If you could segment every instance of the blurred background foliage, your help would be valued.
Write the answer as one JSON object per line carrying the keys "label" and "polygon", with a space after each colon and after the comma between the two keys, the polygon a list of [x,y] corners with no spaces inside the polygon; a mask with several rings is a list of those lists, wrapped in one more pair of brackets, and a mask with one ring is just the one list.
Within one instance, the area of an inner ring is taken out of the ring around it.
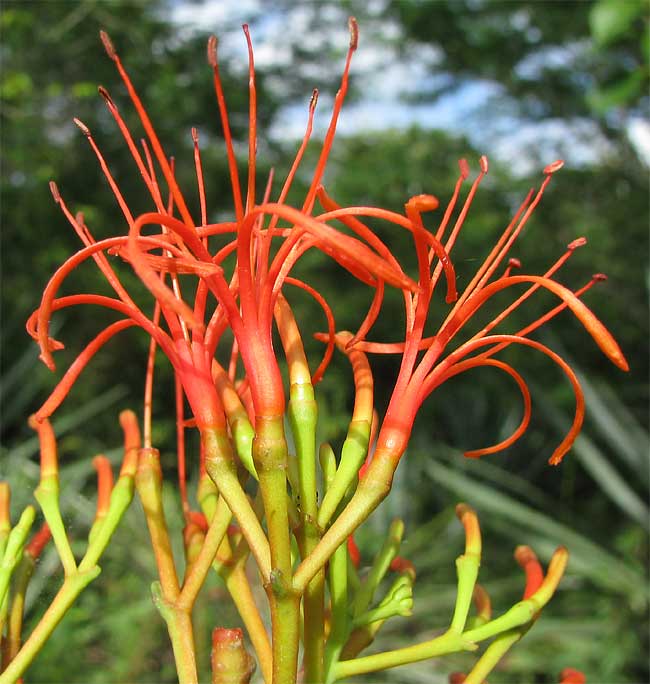
{"label": "blurred background foliage", "polygon": [[[317,129],[293,195],[298,198],[309,179],[340,72],[347,38],[344,21],[351,12],[358,17],[362,39],[352,72],[352,89],[326,178],[326,187],[340,204],[378,204],[398,211],[410,194],[430,192],[447,201],[457,174],[456,159],[466,155],[475,171],[480,153],[490,156],[491,165],[454,254],[460,282],[468,278],[530,186],[539,184],[541,168],[558,156],[567,158],[515,254],[529,272],[541,272],[579,234],[590,240],[563,271],[562,281],[577,288],[595,271],[610,277],[584,298],[620,340],[632,370],[624,377],[608,364],[571,316],[559,316],[543,339],[566,354],[584,379],[589,408],[584,433],[559,469],[545,465],[573,410],[572,391],[543,359],[513,350],[510,357],[534,389],[534,420],[525,438],[507,452],[476,463],[464,461],[460,450],[499,442],[520,420],[519,399],[506,380],[482,370],[456,379],[425,404],[391,498],[373,517],[358,541],[369,562],[391,515],[405,517],[408,532],[404,552],[418,567],[413,619],[389,622],[381,641],[383,648],[410,643],[443,626],[453,603],[453,560],[462,547],[461,530],[450,511],[459,499],[477,508],[485,530],[483,581],[499,610],[515,601],[522,581],[510,553],[519,542],[532,544],[546,560],[557,543],[569,546],[573,560],[558,597],[493,679],[505,682],[550,682],[565,665],[583,669],[592,683],[648,682],[648,230],[648,4],[643,0],[601,0],[563,3],[520,0],[391,1],[294,3],[288,0],[233,2],[93,0],[42,2],[3,0],[1,16],[2,230],[2,477],[12,481],[16,516],[37,480],[36,444],[24,420],[44,399],[55,380],[40,364],[23,326],[51,272],[77,247],[75,236],[51,200],[47,182],[53,177],[74,211],[82,210],[96,237],[123,231],[123,222],[90,148],[71,120],[75,115],[91,128],[134,213],[150,209],[136,170],[95,86],[102,83],[111,92],[132,130],[140,130],[123,88],[96,35],[101,26],[111,33],[166,147],[176,155],[178,176],[193,210],[197,208],[189,128],[199,127],[211,219],[231,213],[231,197],[211,78],[203,56],[208,33],[224,38],[220,56],[234,135],[246,141],[246,63],[239,23],[249,21],[257,50],[260,184],[272,165],[281,179],[293,158],[312,87],[321,88]],[[28,673],[32,682],[173,682],[172,658],[164,630],[147,594],[155,572],[138,503],[134,504],[104,560],[102,578],[79,600]],[[97,357],[60,411],[54,425],[61,442],[64,512],[74,535],[83,538],[94,508],[90,456],[102,450],[119,460],[118,411],[140,405],[147,340],[130,330]],[[351,287],[331,261],[309,254],[301,268],[334,305],[339,328],[353,327],[369,302],[368,292]],[[348,368],[339,358],[320,387],[322,437],[340,444],[350,405]],[[174,428],[167,416],[170,376],[161,363],[158,378],[155,437],[169,466],[169,502],[173,529],[180,532],[180,508],[174,489]],[[208,585],[196,617],[205,666],[209,628],[237,623],[217,580]],[[99,328],[94,311],[57,316],[58,335],[69,344],[57,360],[62,370]],[[57,560],[51,551],[42,560],[30,594],[29,619],[32,626],[59,582]],[[469,668],[465,656],[454,662],[421,663],[372,681],[444,682],[449,671]],[[386,405],[396,369],[393,359],[376,358],[378,408]],[[402,316],[398,297],[372,333],[376,339],[398,339]],[[91,264],[70,278],[65,291],[103,291],[105,286]],[[293,300],[309,334],[325,324],[298,292]],[[412,265],[411,243],[383,234],[399,258]],[[541,297],[520,322],[547,308],[549,301]],[[134,288],[137,280],[123,269],[124,279]]]}

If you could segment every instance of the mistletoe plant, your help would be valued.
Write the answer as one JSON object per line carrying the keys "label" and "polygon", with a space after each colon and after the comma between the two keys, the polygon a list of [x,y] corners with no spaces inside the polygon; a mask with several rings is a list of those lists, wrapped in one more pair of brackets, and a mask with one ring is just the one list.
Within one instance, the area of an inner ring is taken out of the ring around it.
{"label": "mistletoe plant", "polygon": [[[180,683],[198,682],[192,613],[199,592],[212,569],[223,578],[247,633],[218,624],[213,628],[212,682],[250,682],[255,668],[267,684],[326,683],[447,654],[482,650],[469,674],[453,674],[451,680],[479,684],[531,626],[553,594],[567,565],[568,550],[558,547],[545,573],[531,548],[519,546],[514,555],[527,576],[522,600],[493,618],[488,592],[477,583],[481,554],[481,535],[476,513],[465,503],[456,507],[467,541],[456,562],[458,586],[454,611],[435,638],[404,648],[363,656],[386,620],[411,614],[415,576],[413,565],[399,554],[404,523],[394,520],[367,573],[362,574],[353,534],[387,496],[421,404],[443,382],[467,370],[486,366],[508,374],[523,398],[523,419],[511,436],[495,445],[465,454],[474,459],[509,447],[526,431],[531,413],[530,391],[522,376],[498,354],[515,344],[543,353],[562,369],[576,394],[573,426],[549,459],[558,465],[580,431],[585,405],[578,380],[566,361],[530,335],[563,310],[570,309],[611,362],[626,370],[626,361],[612,336],[579,297],[603,276],[598,275],[574,292],[554,277],[585,239],[579,237],[543,275],[512,274],[521,264],[508,256],[562,162],[547,165],[539,189],[531,190],[466,287],[459,293],[451,254],[488,164],[484,156],[464,200],[460,199],[471,172],[468,162],[460,160],[458,181],[440,219],[431,216],[440,203],[432,194],[406,198],[403,214],[371,206],[341,206],[321,186],[359,37],[356,22],[351,18],[349,51],[327,131],[302,204],[294,207],[285,202],[310,139],[318,92],[310,100],[306,133],[279,194],[270,179],[260,193],[256,171],[256,87],[252,45],[247,26],[250,107],[247,176],[242,181],[230,128],[214,36],[207,50],[225,142],[233,202],[230,220],[210,222],[198,132],[192,131],[201,216],[192,217],[171,161],[109,36],[100,34],[107,53],[117,69],[145,132],[139,145],[106,88],[99,90],[151,197],[152,211],[134,216],[88,127],[76,119],[123,214],[125,229],[97,240],[81,214],[72,212],[52,181],[52,195],[84,246],[54,273],[27,325],[48,368],[55,370],[53,352],[64,346],[49,335],[52,314],[72,306],[104,307],[120,315],[81,351],[31,421],[41,443],[41,481],[35,493],[47,525],[25,546],[35,511],[30,506],[11,530],[6,486],[0,507],[2,618],[8,617],[1,684],[18,680],[80,592],[100,574],[98,563],[136,489],[143,507],[159,574],[152,586],[153,600],[167,626]],[[84,557],[74,556],[60,511],[56,443],[49,419],[98,350],[117,333],[136,325],[150,338],[141,433],[135,413],[123,411],[124,461],[115,486],[107,459],[98,458],[98,506]],[[151,432],[155,350],[162,349],[173,370],[175,381],[179,497],[185,517],[183,566],[174,558],[162,495],[163,472]],[[321,293],[295,275],[294,266],[309,250],[319,250],[375,294],[355,333],[337,330],[333,311]],[[355,404],[340,454],[328,444],[317,445],[318,406],[314,391],[336,350],[350,362]],[[64,582],[34,631],[21,643],[22,603],[32,562],[50,533],[63,566]],[[303,289],[325,314],[324,355],[318,366],[307,360],[289,289]],[[384,417],[375,412],[370,354],[395,354],[401,359],[399,369]],[[386,343],[368,337],[381,312],[386,287],[399,289],[404,305],[405,331]],[[89,293],[57,296],[67,275],[92,258],[114,292],[112,296]],[[522,329],[504,332],[506,319],[540,289],[557,297],[557,305]],[[384,222],[413,243],[418,272],[409,274],[367,221]],[[467,325],[494,295],[513,290],[512,302],[475,334],[466,334]],[[124,261],[154,298],[151,309],[145,311],[117,274]],[[198,490],[187,492],[185,431],[198,429],[201,450],[188,460],[198,474]],[[425,334],[438,284],[445,286],[448,311],[436,334]],[[581,682],[581,674],[569,669],[562,674],[563,682]],[[260,606],[252,588],[259,582],[267,600]],[[279,357],[289,370],[286,385]]]}

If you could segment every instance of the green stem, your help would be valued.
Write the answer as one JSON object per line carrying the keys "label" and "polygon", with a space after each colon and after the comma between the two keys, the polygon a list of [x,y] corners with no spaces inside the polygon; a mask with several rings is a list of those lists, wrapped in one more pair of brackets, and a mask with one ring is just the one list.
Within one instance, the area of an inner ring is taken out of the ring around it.
{"label": "green stem", "polygon": [[135,479],[137,491],[142,503],[154,553],[161,585],[166,599],[171,602],[178,597],[180,589],[174,561],[172,549],[165,517],[162,499],[162,472],[160,466],[159,454],[156,449],[147,448],[140,451],[137,470]]}
{"label": "green stem", "polygon": [[51,532],[52,537],[63,566],[65,575],[73,574],[77,568],[76,563],[64,526],[59,505],[59,484],[57,475],[51,475],[42,478],[34,494],[36,499],[41,507],[43,514]]}
{"label": "green stem", "polygon": [[480,563],[480,557],[475,554],[465,554],[458,557],[456,561],[458,584],[457,596],[454,613],[451,624],[450,629],[459,634],[463,632],[471,605],[474,588],[478,575]]}
{"label": "green stem", "polygon": [[[288,412],[296,449],[301,518],[300,543],[302,558],[308,556],[316,546],[320,538],[320,532],[317,523],[318,508],[317,502],[316,459],[316,432],[318,412],[311,383],[296,383],[291,385]],[[304,650],[304,673],[303,680],[305,684],[319,684],[323,681],[324,633],[324,571],[319,571],[307,587],[303,598],[304,626],[303,646]]]}
{"label": "green stem", "polygon": [[12,596],[6,637],[2,645],[2,669],[6,668],[20,650],[23,619],[24,604],[26,591],[34,569],[34,559],[29,553],[25,553],[22,558],[14,575],[12,585]]}
{"label": "green stem", "polygon": [[342,448],[340,462],[334,478],[323,499],[318,514],[318,524],[321,528],[325,528],[345,495],[348,489],[357,476],[360,468],[367,454],[370,435],[370,424],[364,420],[354,420],[350,423],[347,435]]}
{"label": "green stem", "polygon": [[271,574],[271,556],[268,540],[251,504],[238,479],[231,445],[224,430],[211,429],[202,431],[201,436],[205,450],[207,471],[238,522],[246,541],[257,564],[264,581],[268,581]]}
{"label": "green stem", "polygon": [[338,680],[343,678],[377,671],[448,654],[462,651],[475,650],[476,646],[463,636],[450,632],[448,632],[438,638],[412,646],[350,660],[338,662],[334,669],[334,680]]}
{"label": "green stem", "polygon": [[347,581],[348,561],[347,542],[340,545],[331,558],[329,566],[329,576],[331,611],[331,629],[325,649],[325,680],[328,684],[333,680],[334,668],[349,635],[350,629],[348,615],[348,585]]}
{"label": "green stem", "polygon": [[11,531],[8,538],[5,550],[0,566],[0,604],[4,604],[8,592],[9,584],[12,575],[22,556],[23,548],[27,537],[31,529],[35,516],[35,509],[31,506],[27,506],[23,512],[17,524]]}
{"label": "green stem", "polygon": [[380,550],[377,554],[374,560],[370,571],[365,581],[358,592],[355,599],[353,611],[353,615],[356,619],[365,612],[373,599],[376,590],[388,571],[392,561],[398,554],[404,530],[404,524],[402,520],[397,519],[392,522],[386,539]]}
{"label": "green stem", "polygon": [[77,572],[66,577],[61,588],[36,627],[15,657],[0,677],[0,684],[13,684],[24,672],[74,602],[87,585],[95,579],[101,572],[100,567],[96,566],[84,572]]}
{"label": "green stem", "polygon": [[293,584],[296,591],[303,592],[308,583],[325,564],[340,545],[346,541],[348,536],[363,523],[385,497],[390,490],[394,468],[392,463],[386,459],[374,462],[366,476],[360,483],[350,501],[322,538],[311,554],[303,560],[295,572]]}
{"label": "green stem", "polygon": [[167,624],[168,631],[172,645],[175,661],[179,684],[198,684],[198,677],[196,668],[193,630],[190,613],[177,607],[166,599],[163,594],[163,589],[160,582],[154,582],[151,587],[154,604]]}
{"label": "green stem", "polygon": [[523,635],[521,629],[506,632],[498,636],[487,648],[465,680],[465,684],[482,684],[486,678],[506,653]]}
{"label": "green stem", "polygon": [[263,417],[258,415],[256,425],[256,435],[253,445],[253,456],[258,476],[268,530],[272,569],[267,589],[271,606],[273,662],[273,684],[288,684],[294,681],[296,676],[299,638],[299,616],[300,594],[292,591],[291,539],[288,516],[286,471],[287,465],[287,450],[282,416]]}
{"label": "green stem", "polygon": [[226,534],[228,526],[233,515],[221,496],[218,500],[215,514],[211,521],[209,528],[198,556],[192,565],[188,575],[184,582],[180,593],[176,601],[176,605],[179,610],[191,611],[195,601],[208,573],[217,553],[219,547]]}

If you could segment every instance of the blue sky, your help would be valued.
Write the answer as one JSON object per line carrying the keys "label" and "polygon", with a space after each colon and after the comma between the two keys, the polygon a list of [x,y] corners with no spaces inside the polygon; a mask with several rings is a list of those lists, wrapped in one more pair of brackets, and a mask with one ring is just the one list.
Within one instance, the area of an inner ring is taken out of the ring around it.
{"label": "blue sky", "polygon": [[[471,83],[432,103],[413,103],[409,97],[431,84],[429,64],[436,62],[435,50],[409,57],[387,53],[388,48],[365,38],[361,27],[360,45],[353,62],[353,73],[364,75],[357,83],[362,91],[359,100],[344,107],[338,130],[342,134],[418,125],[425,128],[438,128],[467,136],[479,150],[509,165],[515,173],[530,173],[540,166],[539,158],[549,161],[562,156],[570,167],[593,163],[605,157],[609,149],[596,124],[587,118],[570,121],[555,119],[532,123],[506,115],[498,117],[483,115],[493,98],[501,95],[498,86],[484,82]],[[183,33],[198,30],[215,32],[219,37],[221,51],[238,59],[244,79],[247,67],[246,45],[241,30],[232,28],[257,15],[265,5],[261,0],[238,0],[234,2],[205,1],[201,3],[173,0],[171,16]],[[345,16],[335,7],[331,11],[341,15],[341,30],[330,35],[306,34],[309,9],[299,4],[287,14],[267,12],[263,21],[256,23],[253,37],[256,65],[286,68],[288,78],[291,72],[291,54],[283,45],[283,36],[304,34],[313,46],[329,44],[344,49],[348,40]],[[270,132],[274,137],[284,139],[300,137],[304,130],[309,92],[302,102],[289,102],[280,112]],[[650,164],[650,125],[647,119],[632,120],[628,130],[630,139],[645,162]],[[315,125],[315,134],[323,133],[329,119],[328,112],[334,93],[321,93]],[[560,49],[547,49],[540,57],[540,63],[521,66],[530,69],[538,68],[542,62],[567,59]],[[384,33],[399,35],[399,26],[382,25]],[[314,84],[318,84],[318,67],[312,65]],[[385,0],[370,0],[378,9]],[[536,149],[534,157],[525,152]]]}

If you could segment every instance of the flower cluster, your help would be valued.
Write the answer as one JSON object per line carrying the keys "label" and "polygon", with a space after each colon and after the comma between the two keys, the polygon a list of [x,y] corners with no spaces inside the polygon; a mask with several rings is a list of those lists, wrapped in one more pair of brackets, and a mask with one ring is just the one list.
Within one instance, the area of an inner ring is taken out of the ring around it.
{"label": "flower cluster", "polygon": [[[125,229],[115,236],[96,239],[80,213],[74,214],[53,182],[52,195],[84,246],[54,273],[26,327],[39,346],[43,362],[54,371],[53,352],[64,346],[49,335],[52,313],[77,305],[101,306],[121,316],[101,331],[76,358],[34,418],[38,430],[62,402],[91,358],[118,332],[137,325],[152,340],[146,375],[142,448],[138,452],[135,482],[147,516],[160,576],[154,599],[169,628],[182,682],[196,680],[188,614],[211,564],[252,555],[269,596],[273,635],[271,647],[244,575],[227,574],[266,680],[278,683],[295,681],[299,639],[304,641],[305,681],[318,682],[372,670],[373,663],[346,667],[367,642],[369,626],[410,610],[414,572],[406,560],[392,565],[399,578],[382,603],[371,609],[372,594],[361,595],[348,613],[335,610],[332,580],[330,600],[340,623],[325,630],[325,572],[341,567],[337,553],[353,558],[356,550],[345,542],[389,492],[396,467],[407,447],[415,417],[423,401],[446,380],[475,367],[493,367],[513,378],[523,398],[523,418],[511,436],[498,444],[465,454],[474,458],[510,447],[527,429],[531,413],[530,390],[519,372],[496,355],[515,344],[543,353],[564,371],[577,397],[574,423],[549,460],[557,465],[578,435],[584,415],[584,399],[576,376],[564,359],[530,335],[564,309],[571,310],[610,361],[626,371],[627,363],[613,337],[579,297],[604,276],[598,275],[575,291],[557,281],[557,272],[586,240],[574,239],[564,254],[541,275],[514,274],[522,265],[509,255],[562,162],[547,165],[540,188],[530,192],[464,289],[458,292],[452,254],[476,192],[489,167],[485,156],[464,200],[460,198],[471,171],[466,160],[459,161],[459,178],[441,217],[432,229],[430,216],[441,204],[432,194],[409,198],[402,214],[371,206],[341,206],[321,186],[359,37],[355,20],[350,21],[350,45],[326,135],[301,207],[285,203],[310,139],[318,95],[315,90],[309,103],[306,133],[279,193],[275,193],[272,174],[261,193],[256,184],[256,86],[253,51],[248,28],[243,26],[248,47],[250,116],[246,182],[241,181],[219,69],[216,37],[209,40],[207,51],[225,142],[233,199],[232,219],[210,223],[198,132],[192,130],[201,217],[192,216],[169,157],[110,38],[103,31],[100,37],[128,92],[146,137],[138,144],[110,93],[103,87],[99,90],[132,156],[153,210],[134,217],[88,126],[75,120],[94,153],[124,218]],[[181,582],[171,552],[160,492],[161,473],[158,453],[150,440],[154,355],[158,346],[170,362],[176,379],[179,491],[185,513],[187,569]],[[308,250],[320,250],[375,294],[355,333],[337,330],[334,313],[322,293],[293,274],[296,263]],[[326,444],[317,459],[315,386],[325,371],[336,347],[350,360],[356,397],[346,439],[338,459]],[[499,633],[486,608],[483,623],[463,634],[481,553],[471,542],[474,513],[463,507],[458,512],[469,536],[461,594],[445,649],[474,649],[474,642]],[[305,290],[325,313],[329,330],[317,336],[326,345],[323,359],[313,371],[305,355],[300,328],[286,294],[290,286]],[[524,603],[543,590],[544,601],[519,613],[529,620],[549,598],[566,564],[566,553],[560,550],[545,580],[531,550],[518,550],[517,559],[529,575]],[[399,354],[400,368],[385,416],[379,418],[374,409],[370,354]],[[382,311],[385,287],[397,288],[403,296],[406,325],[393,342],[370,341],[369,334]],[[57,296],[67,275],[92,258],[115,293]],[[411,276],[367,222],[370,218],[406,231],[417,256],[417,273]],[[518,331],[503,330],[507,317],[543,288],[555,296],[559,304]],[[193,511],[187,491],[184,433],[195,426],[201,438],[198,499],[203,512]],[[495,294],[513,290],[512,302],[474,335],[462,337],[467,325]],[[117,256],[131,267],[153,298],[150,312],[143,309],[121,281],[112,258]],[[439,281],[446,287],[447,316],[435,334],[424,336]],[[289,372],[289,385],[285,388],[273,339],[277,329]],[[229,330],[234,340],[224,360],[217,351]],[[285,418],[290,425],[296,454],[288,454]],[[242,636],[218,632],[215,644]],[[319,502],[317,469],[319,460],[324,487]],[[250,678],[250,661],[241,655],[242,667]],[[485,595],[477,590],[479,614]],[[300,562],[294,561],[296,541]]]}

